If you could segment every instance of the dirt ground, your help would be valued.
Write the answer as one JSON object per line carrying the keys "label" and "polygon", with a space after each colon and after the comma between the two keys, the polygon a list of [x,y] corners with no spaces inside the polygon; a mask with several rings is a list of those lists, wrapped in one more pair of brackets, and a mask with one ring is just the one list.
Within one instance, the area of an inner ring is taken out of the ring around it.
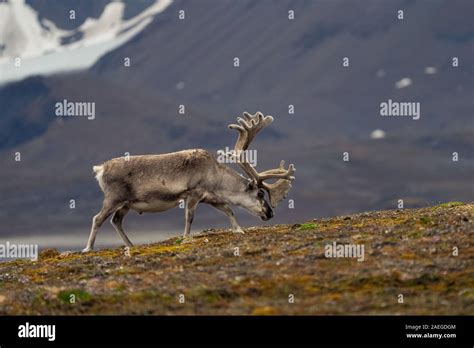
{"label": "dirt ground", "polygon": [[[42,252],[38,261],[20,260],[0,263],[0,315],[113,314],[204,315],[262,315],[285,314],[298,315],[441,314],[474,315],[474,204],[453,202],[421,209],[405,209],[364,213],[325,219],[317,219],[294,225],[280,225],[245,229],[246,235],[237,235],[225,230],[206,231],[195,236],[192,242],[185,243],[178,237],[160,243],[133,247],[128,252],[123,248],[101,250],[87,254],[75,253],[61,253],[51,249]],[[364,246],[363,262],[356,257],[327,257],[326,249],[334,243]]]}

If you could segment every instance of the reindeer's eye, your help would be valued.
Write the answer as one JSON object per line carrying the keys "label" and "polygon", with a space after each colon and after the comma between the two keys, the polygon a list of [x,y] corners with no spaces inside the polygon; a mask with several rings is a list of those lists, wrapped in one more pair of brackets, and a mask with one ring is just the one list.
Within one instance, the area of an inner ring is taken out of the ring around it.
{"label": "reindeer's eye", "polygon": [[264,198],[265,194],[263,190],[259,190],[258,195],[259,198]]}

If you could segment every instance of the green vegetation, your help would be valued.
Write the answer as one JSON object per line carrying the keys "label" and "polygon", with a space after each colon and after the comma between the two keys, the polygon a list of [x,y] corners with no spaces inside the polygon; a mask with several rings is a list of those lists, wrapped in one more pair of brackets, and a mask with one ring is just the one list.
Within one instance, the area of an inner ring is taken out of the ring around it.
{"label": "green vegetation", "polygon": [[298,228],[298,230],[306,231],[307,230],[314,230],[318,228],[320,226],[316,223],[303,223],[305,224],[301,224]]}
{"label": "green vegetation", "polygon": [[77,301],[87,301],[91,299],[91,295],[85,291],[81,289],[74,289],[70,290],[64,290],[59,292],[58,294],[58,298],[63,301],[69,303],[73,303]]}
{"label": "green vegetation", "polygon": [[421,216],[419,220],[422,224],[428,224],[432,223],[433,219],[429,216]]}
{"label": "green vegetation", "polygon": [[449,202],[440,204],[434,207],[435,209],[442,208],[451,208],[465,205],[467,203],[455,201],[453,202]]}

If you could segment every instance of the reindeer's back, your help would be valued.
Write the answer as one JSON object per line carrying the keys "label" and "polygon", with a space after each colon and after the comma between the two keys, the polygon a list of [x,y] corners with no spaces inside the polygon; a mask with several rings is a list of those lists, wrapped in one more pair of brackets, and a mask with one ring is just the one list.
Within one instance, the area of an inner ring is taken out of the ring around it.
{"label": "reindeer's back", "polygon": [[161,189],[166,187],[167,190],[178,191],[192,185],[194,181],[199,180],[201,176],[206,175],[208,170],[212,170],[213,166],[216,162],[215,158],[207,151],[202,149],[193,149],[170,153],[155,155],[144,155],[115,158],[105,162],[100,166],[94,166],[94,171],[101,187],[103,191],[109,186],[126,186],[134,188],[134,191],[143,191],[153,189]]}

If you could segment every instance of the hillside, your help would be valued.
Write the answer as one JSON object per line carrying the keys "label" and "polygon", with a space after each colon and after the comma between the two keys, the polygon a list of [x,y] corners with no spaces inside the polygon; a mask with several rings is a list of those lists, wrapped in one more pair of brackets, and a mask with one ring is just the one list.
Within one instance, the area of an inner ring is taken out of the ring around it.
{"label": "hillside", "polygon": [[[270,226],[246,229],[246,235],[237,235],[221,230],[205,231],[195,236],[194,241],[185,244],[178,237],[157,244],[136,246],[126,255],[123,248],[100,250],[89,254],[73,253],[60,253],[51,249],[42,252],[37,262],[13,261],[0,264],[0,314],[205,314],[317,314],[474,314],[474,204],[454,202],[426,208],[383,211],[307,221],[303,224]],[[324,248],[333,243],[365,245],[364,261],[359,262],[354,258],[325,258]],[[457,257],[453,255],[453,247],[460,249]],[[70,303],[71,294],[75,295],[76,303]],[[180,294],[184,294],[185,302],[180,304]],[[399,303],[399,294],[403,294],[403,303]]]}

